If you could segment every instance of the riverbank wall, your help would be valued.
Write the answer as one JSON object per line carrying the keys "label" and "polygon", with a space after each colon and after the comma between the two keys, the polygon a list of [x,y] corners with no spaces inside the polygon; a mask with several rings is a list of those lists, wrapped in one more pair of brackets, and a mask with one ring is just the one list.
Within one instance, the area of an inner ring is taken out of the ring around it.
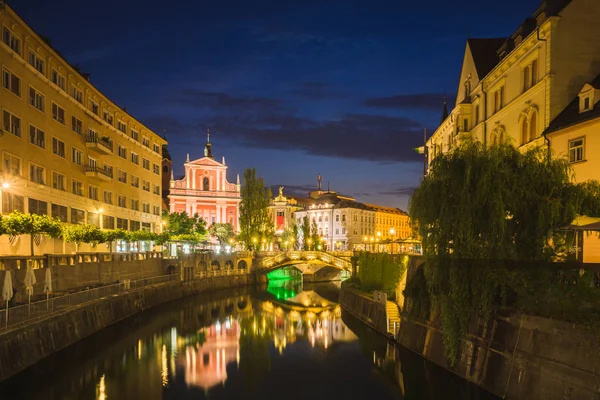
{"label": "riverbank wall", "polygon": [[44,358],[61,350],[109,326],[157,305],[195,294],[222,289],[245,286],[251,284],[249,275],[230,275],[211,277],[190,281],[161,284],[127,292],[123,294],[102,299],[67,309],[44,320],[15,329],[0,335],[0,382],[33,365]]}
{"label": "riverbank wall", "polygon": [[[570,323],[521,313],[507,309],[496,314],[489,322],[473,321],[465,337],[460,344],[458,359],[455,365],[450,365],[445,355],[443,332],[439,316],[431,316],[429,321],[409,315],[411,303],[407,298],[403,308],[402,319],[397,342],[410,350],[465,379],[470,381],[502,398],[521,400],[541,399],[548,400],[600,400],[600,341],[598,336],[586,328]],[[414,276],[423,260],[414,260],[407,272],[408,279]]]}
{"label": "riverbank wall", "polygon": [[351,288],[342,287],[339,297],[339,303],[341,307],[355,317],[382,334],[387,335],[387,321],[386,308],[385,303],[377,302],[365,293]]}

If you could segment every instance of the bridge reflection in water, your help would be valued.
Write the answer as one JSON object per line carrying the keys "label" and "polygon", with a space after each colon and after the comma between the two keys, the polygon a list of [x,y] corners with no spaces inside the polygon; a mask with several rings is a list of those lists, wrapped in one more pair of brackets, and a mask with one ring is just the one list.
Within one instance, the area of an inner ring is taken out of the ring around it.
{"label": "bridge reflection in water", "polygon": [[369,399],[488,399],[467,383],[412,354],[403,354],[385,339],[342,311],[336,302],[337,288],[334,284],[318,285],[289,282],[277,289],[250,294],[244,289],[207,294],[160,306],[155,310],[115,325],[40,363],[36,368],[0,385],[0,398],[12,398],[11,394],[19,393],[18,398],[35,400],[70,399],[212,399],[279,399],[284,391],[288,399],[304,399],[313,397]]}

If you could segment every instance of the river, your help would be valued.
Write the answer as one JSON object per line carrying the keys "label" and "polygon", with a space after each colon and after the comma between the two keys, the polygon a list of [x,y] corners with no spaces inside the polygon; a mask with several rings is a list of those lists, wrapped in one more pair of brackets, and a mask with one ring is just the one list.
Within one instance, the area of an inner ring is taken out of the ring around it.
{"label": "river", "polygon": [[203,294],[163,305],[110,327],[50,357],[0,385],[0,399],[62,400],[165,399],[287,399],[338,399],[491,400],[495,397],[404,349],[398,348],[342,310],[337,303],[338,284],[303,285],[296,282],[272,283],[265,291],[246,288]]}

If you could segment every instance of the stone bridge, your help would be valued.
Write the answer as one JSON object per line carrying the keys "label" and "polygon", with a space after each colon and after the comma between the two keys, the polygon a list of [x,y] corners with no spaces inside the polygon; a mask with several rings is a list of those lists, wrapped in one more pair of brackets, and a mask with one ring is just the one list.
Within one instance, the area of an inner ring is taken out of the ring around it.
{"label": "stone bridge", "polygon": [[318,280],[329,280],[338,279],[342,270],[346,274],[351,274],[352,266],[350,259],[352,253],[348,252],[296,251],[268,252],[259,252],[241,251],[228,253],[208,251],[207,252],[185,255],[182,259],[182,266],[187,275],[198,277],[228,274],[236,271],[264,275],[272,271],[288,266],[294,266],[309,282],[319,273]]}
{"label": "stone bridge", "polygon": [[253,272],[256,274],[265,274],[283,267],[293,266],[301,272],[305,281],[320,280],[328,280],[339,279],[340,275],[344,270],[346,274],[352,273],[352,265],[350,260],[340,255],[319,251],[288,251],[261,256],[259,253],[253,261]]}

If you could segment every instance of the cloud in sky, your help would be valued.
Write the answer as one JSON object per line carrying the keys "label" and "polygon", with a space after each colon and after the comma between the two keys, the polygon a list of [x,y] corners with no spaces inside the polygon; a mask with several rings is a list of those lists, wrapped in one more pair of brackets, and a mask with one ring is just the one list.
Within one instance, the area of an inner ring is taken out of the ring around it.
{"label": "cloud in sky", "polygon": [[238,116],[222,116],[207,118],[203,123],[191,124],[183,124],[170,117],[151,118],[145,122],[161,132],[163,128],[168,129],[168,140],[172,143],[183,144],[192,142],[198,132],[203,132],[206,125],[232,143],[253,148],[285,150],[320,156],[355,159],[382,162],[417,161],[420,157],[411,149],[421,143],[421,124],[409,118],[362,114],[344,114],[340,118],[322,121],[285,115],[257,116],[248,117]]}
{"label": "cloud in sky", "polygon": [[[424,94],[405,94],[386,97],[381,97],[369,98],[365,100],[365,105],[368,107],[394,109],[417,109],[442,110],[444,95],[443,93],[426,93]],[[447,103],[452,105],[455,101],[455,95],[447,96]]]}

